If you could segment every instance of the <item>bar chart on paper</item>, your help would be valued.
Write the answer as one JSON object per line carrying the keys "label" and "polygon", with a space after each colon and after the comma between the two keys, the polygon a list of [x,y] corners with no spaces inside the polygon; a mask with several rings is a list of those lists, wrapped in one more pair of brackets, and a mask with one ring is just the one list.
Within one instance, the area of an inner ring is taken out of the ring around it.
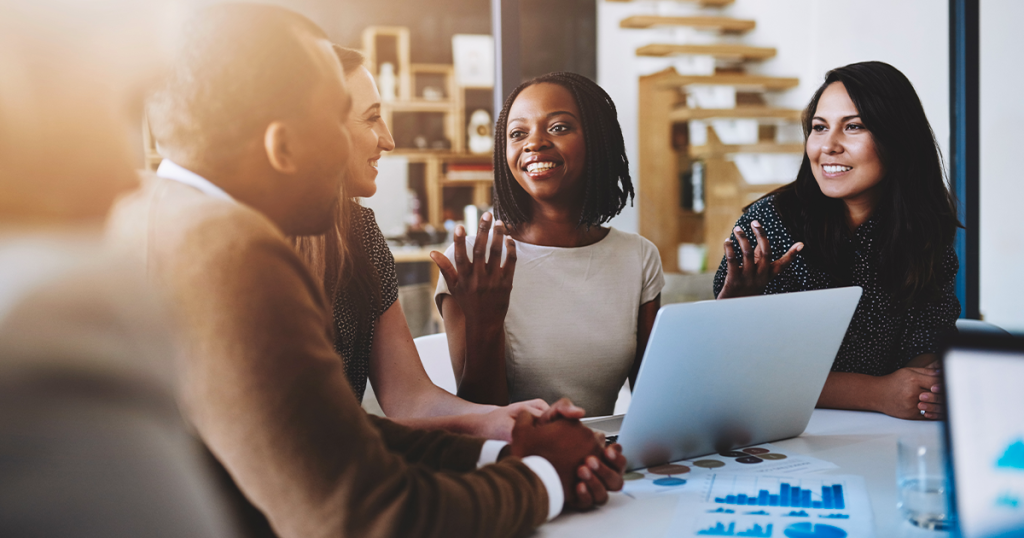
{"label": "bar chart on paper", "polygon": [[[713,502],[720,504],[748,506],[775,506],[788,507],[842,510],[846,507],[842,484],[823,483],[819,487],[816,483],[814,488],[802,487],[796,483],[803,482],[791,480],[777,484],[775,480],[766,477],[759,480],[757,476],[753,477],[754,487],[759,489],[749,489],[744,492],[737,491],[741,486],[729,493],[713,497]],[[725,489],[731,489],[728,485],[724,485]]]}
{"label": "bar chart on paper", "polygon": [[771,538],[857,538],[873,536],[871,511],[862,477],[846,475],[773,475],[738,473],[715,473],[693,481],[692,488],[679,502],[673,522],[665,537],[724,536]]}

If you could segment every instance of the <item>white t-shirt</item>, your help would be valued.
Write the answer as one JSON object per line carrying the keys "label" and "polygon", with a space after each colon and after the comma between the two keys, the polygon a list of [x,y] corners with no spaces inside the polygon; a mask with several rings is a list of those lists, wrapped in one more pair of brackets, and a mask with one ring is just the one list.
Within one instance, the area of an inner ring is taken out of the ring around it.
{"label": "white t-shirt", "polygon": [[[591,245],[575,248],[548,247],[516,242],[517,261],[509,308],[505,321],[506,346],[505,357],[511,402],[540,398],[551,403],[564,396],[585,409],[588,416],[611,415],[618,394],[635,359],[637,320],[640,306],[655,299],[665,284],[657,248],[646,238],[611,228],[605,238]],[[435,298],[439,308],[442,295],[450,293],[443,277],[438,282]],[[455,263],[453,244],[444,254]],[[475,237],[469,236],[466,242],[470,250]]]}

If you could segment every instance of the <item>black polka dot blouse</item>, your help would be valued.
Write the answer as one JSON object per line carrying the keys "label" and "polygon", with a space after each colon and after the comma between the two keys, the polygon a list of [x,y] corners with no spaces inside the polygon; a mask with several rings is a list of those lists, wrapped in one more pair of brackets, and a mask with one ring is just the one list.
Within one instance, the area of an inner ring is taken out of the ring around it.
{"label": "black polka dot blouse", "polygon": [[373,313],[373,320],[366,331],[360,331],[356,312],[352,309],[349,288],[344,288],[337,295],[333,311],[336,330],[335,350],[343,359],[346,374],[357,399],[361,402],[365,392],[369,369],[369,363],[376,322],[384,312],[394,304],[398,297],[398,284],[394,258],[377,224],[372,210],[353,203],[352,220],[351,225],[353,230],[361,232],[361,241],[353,247],[364,249],[380,277],[381,293],[381,308]]}
{"label": "black polka dot blouse", "polygon": [[[767,285],[764,294],[773,294],[840,287],[846,285],[855,285],[863,288],[862,296],[832,367],[832,371],[860,373],[881,376],[901,368],[918,355],[938,352],[941,338],[955,331],[955,322],[960,313],[960,305],[954,291],[954,281],[959,262],[951,245],[943,259],[943,269],[948,276],[939,299],[934,302],[919,302],[908,308],[901,308],[890,294],[880,285],[876,222],[870,218],[848,237],[843,247],[854,261],[851,283],[841,284],[825,272],[813,266],[799,253],[788,267]],[[761,224],[770,242],[773,261],[785,254],[795,241],[777,213],[770,196],[753,204],[735,224],[742,228],[753,246],[757,240],[749,224],[755,219]],[[714,281],[714,291],[716,298],[724,285],[727,267],[724,255]],[[737,253],[740,249],[733,234],[732,240]]]}

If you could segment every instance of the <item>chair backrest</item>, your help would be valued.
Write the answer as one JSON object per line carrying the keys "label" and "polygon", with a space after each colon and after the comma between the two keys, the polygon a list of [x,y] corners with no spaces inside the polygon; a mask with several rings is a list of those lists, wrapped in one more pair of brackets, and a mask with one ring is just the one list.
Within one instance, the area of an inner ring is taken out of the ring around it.
{"label": "chair backrest", "polygon": [[457,394],[457,386],[448,349],[447,335],[442,333],[415,338],[414,342],[424,367],[428,376],[435,385],[453,394]]}
{"label": "chair backrest", "polygon": [[1010,334],[999,326],[985,321],[969,319],[957,319],[956,326],[959,332],[964,333],[973,334],[979,333],[986,334],[1001,334],[1006,335]]}

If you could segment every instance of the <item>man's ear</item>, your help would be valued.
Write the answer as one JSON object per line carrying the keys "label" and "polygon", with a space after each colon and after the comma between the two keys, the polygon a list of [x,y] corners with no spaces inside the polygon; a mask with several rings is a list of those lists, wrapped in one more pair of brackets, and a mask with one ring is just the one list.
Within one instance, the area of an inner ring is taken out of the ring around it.
{"label": "man's ear", "polygon": [[269,124],[264,134],[264,147],[269,163],[277,172],[289,174],[297,172],[297,166],[293,149],[292,133],[284,123],[275,121]]}

